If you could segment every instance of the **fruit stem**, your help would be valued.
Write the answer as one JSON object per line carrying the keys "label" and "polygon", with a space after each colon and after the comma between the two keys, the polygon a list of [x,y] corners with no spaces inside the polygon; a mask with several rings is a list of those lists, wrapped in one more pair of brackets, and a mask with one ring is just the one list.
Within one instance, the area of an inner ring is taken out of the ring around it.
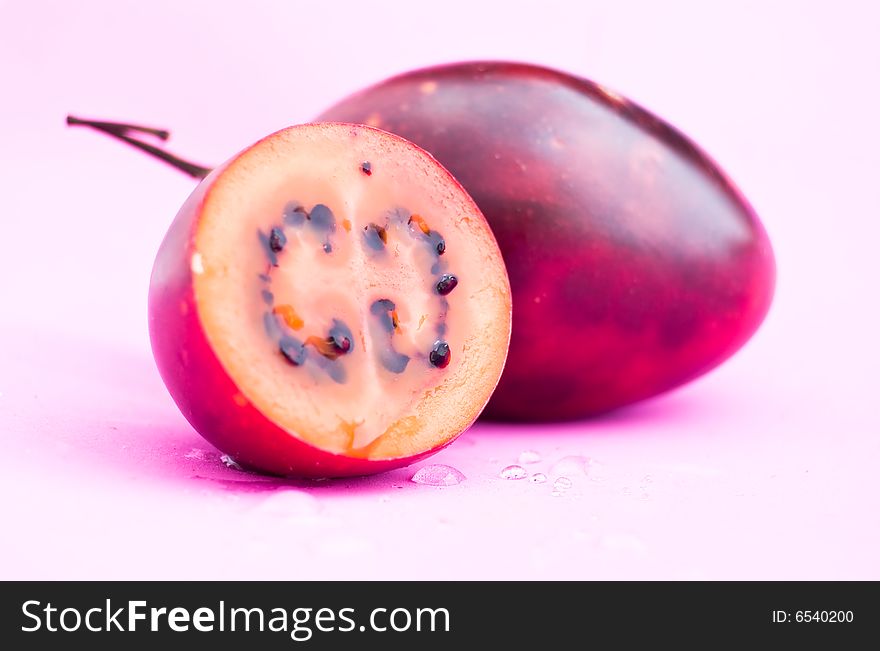
{"label": "fruit stem", "polygon": [[170,137],[170,131],[163,129],[159,129],[124,123],[119,123],[84,119],[73,116],[67,116],[67,124],[73,126],[88,126],[105,132],[120,133],[127,136],[129,132],[143,133],[152,135],[163,141],[167,141]]}
{"label": "fruit stem", "polygon": [[194,178],[201,179],[210,173],[212,169],[182,159],[156,146],[133,137],[131,134],[146,134],[167,142],[171,133],[167,130],[122,123],[83,119],[68,115],[66,123],[70,126],[85,126],[104,133],[146,153],[170,165],[176,169]]}

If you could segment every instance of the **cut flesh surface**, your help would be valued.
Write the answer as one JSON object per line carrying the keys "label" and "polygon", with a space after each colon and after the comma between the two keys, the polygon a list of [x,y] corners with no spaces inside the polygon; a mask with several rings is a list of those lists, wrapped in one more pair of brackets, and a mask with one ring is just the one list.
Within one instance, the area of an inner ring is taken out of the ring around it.
{"label": "cut flesh surface", "polygon": [[195,304],[206,338],[216,357],[245,400],[293,437],[332,454],[371,459],[407,457],[442,446],[468,426],[486,403],[502,372],[510,333],[510,295],[505,269],[495,241],[473,201],[435,160],[406,141],[366,126],[318,124],[290,128],[264,139],[213,173],[193,231],[190,265]]}

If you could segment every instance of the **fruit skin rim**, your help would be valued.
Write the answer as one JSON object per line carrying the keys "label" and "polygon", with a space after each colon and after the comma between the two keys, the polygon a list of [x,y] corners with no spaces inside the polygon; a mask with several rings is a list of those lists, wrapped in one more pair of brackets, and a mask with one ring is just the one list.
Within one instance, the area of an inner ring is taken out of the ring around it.
{"label": "fruit skin rim", "polygon": [[[193,191],[179,211],[161,244],[152,270],[148,299],[148,323],[152,351],[161,377],[182,414],[200,435],[244,467],[276,475],[316,479],[375,474],[408,465],[438,452],[454,441],[467,427],[436,447],[412,456],[376,460],[340,455],[312,446],[273,422],[249,402],[229,375],[210,345],[205,334],[194,293],[191,260],[194,253],[199,217],[213,190],[225,172],[243,153],[297,126],[280,130],[260,140],[211,172]],[[343,123],[320,123],[337,124],[386,133],[368,126]],[[387,134],[419,151],[425,151],[397,135]],[[468,194],[461,189],[473,206],[475,215],[485,219]],[[490,399],[490,394],[471,420],[472,425]],[[441,165],[454,185],[461,186]],[[510,331],[508,326],[505,353],[509,345]]]}

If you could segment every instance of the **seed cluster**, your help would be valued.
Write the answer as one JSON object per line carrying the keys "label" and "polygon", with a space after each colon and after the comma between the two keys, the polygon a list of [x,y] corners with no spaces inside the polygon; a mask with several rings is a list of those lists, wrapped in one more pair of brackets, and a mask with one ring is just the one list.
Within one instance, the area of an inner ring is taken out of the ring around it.
{"label": "seed cluster", "polygon": [[[337,360],[353,351],[354,339],[348,325],[335,318],[326,336],[312,335],[301,338],[294,334],[304,327],[304,321],[290,304],[276,304],[271,287],[273,269],[279,267],[279,256],[283,254],[289,242],[286,229],[309,228],[323,238],[322,249],[327,255],[333,252],[332,236],[336,234],[336,217],[328,206],[318,203],[309,211],[297,203],[290,203],[284,210],[280,224],[269,229],[268,234],[258,230],[258,238],[265,253],[268,264],[267,271],[258,275],[262,283],[261,297],[267,308],[263,321],[267,336],[276,343],[281,357],[292,366],[301,366],[311,360],[337,382],[345,382],[345,371]],[[439,258],[445,253],[446,243],[441,234],[431,228],[426,220],[418,214],[397,210],[392,213],[392,223],[407,227],[411,237],[425,242],[436,256],[430,272],[438,275],[432,288],[440,300],[440,309],[435,327],[438,338],[426,356],[429,365],[441,369],[447,367],[451,358],[450,346],[443,338],[447,330],[445,320],[450,306],[446,298],[459,284],[458,276],[447,271],[448,264]],[[381,298],[371,303],[370,312],[379,328],[388,335],[387,344],[376,348],[377,359],[387,371],[397,374],[403,373],[412,359],[394,348],[394,337],[400,330],[395,302],[388,298]],[[382,255],[389,243],[390,232],[387,221],[384,225],[369,223],[363,230],[364,247]],[[368,176],[372,175],[372,164],[365,160],[361,165],[361,171]],[[345,231],[350,231],[350,222],[343,220]]]}
{"label": "seed cluster", "polygon": [[[304,327],[304,322],[290,304],[275,305],[275,294],[270,289],[273,269],[279,266],[279,257],[284,251],[289,241],[284,228],[301,228],[307,226],[326,238],[321,247],[328,255],[333,251],[330,237],[336,232],[336,219],[329,207],[323,204],[316,204],[310,212],[298,204],[292,204],[284,209],[281,225],[272,227],[267,234],[258,230],[258,238],[263,247],[269,266],[265,273],[258,274],[262,283],[261,296],[268,309],[263,318],[264,328],[268,337],[277,343],[279,353],[285,361],[294,366],[301,366],[311,358],[337,382],[343,382],[345,378],[344,370],[336,365],[329,365],[353,349],[353,338],[350,330],[341,320],[335,320],[327,336],[308,336],[304,341],[292,333]],[[309,349],[313,350],[318,356],[309,356]]]}

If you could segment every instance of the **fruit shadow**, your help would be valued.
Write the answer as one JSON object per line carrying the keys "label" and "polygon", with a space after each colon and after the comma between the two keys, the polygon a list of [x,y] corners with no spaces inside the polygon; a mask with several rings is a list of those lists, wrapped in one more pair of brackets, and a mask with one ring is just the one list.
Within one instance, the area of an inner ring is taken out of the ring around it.
{"label": "fruit shadow", "polygon": [[637,433],[642,434],[656,424],[682,424],[711,419],[724,418],[735,406],[716,393],[698,384],[685,386],[640,402],[585,418],[563,421],[545,421],[523,422],[481,418],[475,426],[482,435],[532,438],[552,433],[567,436],[624,436]]}
{"label": "fruit shadow", "polygon": [[[395,491],[408,487],[411,470],[401,469],[374,476],[319,480],[295,479],[270,475],[240,467],[196,433],[183,419],[172,413],[161,418],[167,423],[158,426],[150,424],[120,424],[109,442],[91,456],[101,456],[100,462],[104,467],[112,466],[133,478],[146,475],[145,479],[164,482],[181,483],[186,490],[195,485],[201,490],[241,494],[257,494],[288,490],[304,491],[321,497],[346,496],[361,493],[378,493]],[[169,408],[176,411],[173,404]]]}
{"label": "fruit shadow", "polygon": [[[108,446],[104,458],[128,473],[148,474],[150,479],[183,484],[186,490],[194,485],[204,491],[253,495],[288,490],[306,491],[317,497],[351,496],[355,494],[392,492],[410,487],[411,470],[401,469],[374,476],[319,480],[296,479],[269,475],[240,466],[197,434],[177,413],[164,414],[163,421],[177,421],[160,426],[142,425],[120,425],[115,445]],[[177,412],[172,402],[170,409]]]}
{"label": "fruit shadow", "polygon": [[160,425],[123,423],[111,427],[112,434],[102,441],[92,438],[89,456],[107,469],[120,471],[133,480],[143,479],[180,485],[182,489],[250,495],[289,490],[304,491],[321,497],[346,496],[367,493],[389,493],[415,486],[409,481],[412,471],[405,468],[373,476],[320,480],[308,480],[279,477],[240,467],[196,433],[183,419],[172,413],[167,420],[179,422]]}
{"label": "fruit shadow", "polygon": [[124,482],[153,482],[178,485],[184,490],[201,490],[251,494],[295,489],[325,496],[350,496],[357,493],[391,492],[416,486],[409,481],[412,470],[403,469],[374,476],[320,481],[298,480],[272,476],[238,468],[191,427],[180,413],[164,386],[147,348],[126,347],[70,336],[64,338],[65,355],[60,358],[44,352],[45,333],[33,336],[20,334],[24,349],[14,370],[33,388],[33,398],[42,405],[33,417],[44,424],[40,429],[49,433],[46,437],[36,438],[28,444],[40,447],[48,462],[87,468],[89,473],[114,475]]}

